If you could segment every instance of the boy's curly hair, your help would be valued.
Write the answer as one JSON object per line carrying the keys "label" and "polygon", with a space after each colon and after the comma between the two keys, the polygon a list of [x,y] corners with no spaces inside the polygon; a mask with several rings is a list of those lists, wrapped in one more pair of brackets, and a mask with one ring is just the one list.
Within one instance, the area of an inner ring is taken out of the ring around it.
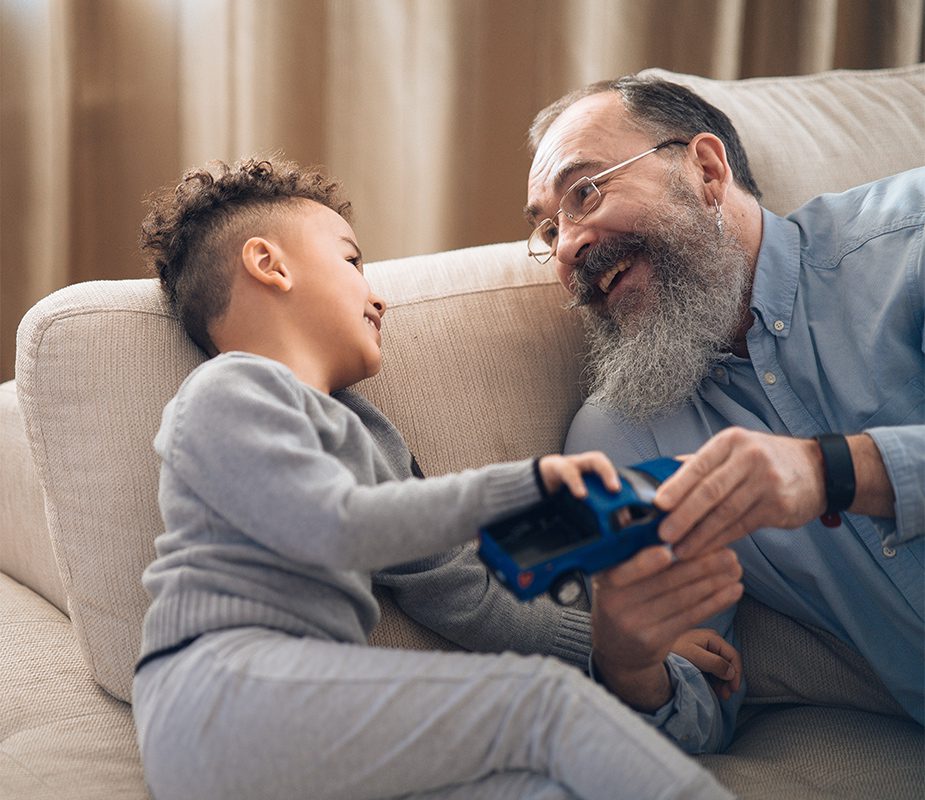
{"label": "boy's curly hair", "polygon": [[292,213],[298,200],[307,199],[328,207],[350,221],[350,203],[340,196],[340,184],[316,168],[305,168],[294,162],[282,160],[259,160],[251,158],[229,165],[218,160],[187,172],[177,187],[164,189],[149,200],[150,209],[141,226],[140,245],[170,298],[186,331],[197,345],[212,357],[218,352],[209,333],[209,325],[224,313],[229,303],[234,266],[244,243],[249,237],[263,233],[280,219],[280,215]]}

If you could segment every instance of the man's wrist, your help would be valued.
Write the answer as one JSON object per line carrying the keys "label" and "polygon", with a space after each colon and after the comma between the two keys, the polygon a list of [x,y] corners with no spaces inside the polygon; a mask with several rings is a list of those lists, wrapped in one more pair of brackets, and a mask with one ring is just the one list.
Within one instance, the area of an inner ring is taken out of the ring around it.
{"label": "man's wrist", "polygon": [[[895,517],[895,494],[877,445],[873,438],[866,433],[842,437],[848,449],[850,462],[853,474],[852,479],[854,483],[850,505],[845,508],[853,513],[871,516]],[[822,502],[825,506],[825,512],[821,513],[824,521],[836,522],[837,514],[831,516],[827,514],[830,505],[826,480],[828,466],[817,436],[809,441],[821,480]],[[839,504],[845,503],[843,498]]]}
{"label": "man's wrist", "polygon": [[673,697],[673,689],[667,666],[663,662],[636,670],[617,669],[609,665],[596,653],[592,653],[591,663],[593,677],[609,691],[635,710],[645,713],[653,713],[666,704]]}
{"label": "man's wrist", "polygon": [[823,523],[830,527],[837,527],[840,523],[839,513],[846,510],[854,503],[856,484],[855,472],[850,448],[844,435],[831,433],[814,436],[822,455],[826,510],[822,516]]}
{"label": "man's wrist", "polygon": [[873,437],[865,432],[847,437],[856,476],[856,490],[853,502],[849,510],[853,513],[865,515],[891,518],[895,516],[895,493],[878,446]]}

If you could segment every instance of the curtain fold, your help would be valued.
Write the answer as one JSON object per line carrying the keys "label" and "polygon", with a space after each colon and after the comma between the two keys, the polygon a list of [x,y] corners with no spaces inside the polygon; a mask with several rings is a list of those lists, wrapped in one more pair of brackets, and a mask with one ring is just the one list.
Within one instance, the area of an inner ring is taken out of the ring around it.
{"label": "curtain fold", "polygon": [[176,179],[184,169],[210,160],[279,153],[304,163],[323,164],[343,181],[355,207],[357,234],[369,261],[523,237],[526,232],[520,213],[529,163],[524,134],[535,112],[567,90],[587,82],[655,66],[717,78],[810,73],[827,69],[901,66],[923,60],[923,0],[571,0],[265,0],[0,0],[0,380],[12,378],[16,325],[29,306],[53,289],[81,280],[143,275],[136,243],[145,194]]}

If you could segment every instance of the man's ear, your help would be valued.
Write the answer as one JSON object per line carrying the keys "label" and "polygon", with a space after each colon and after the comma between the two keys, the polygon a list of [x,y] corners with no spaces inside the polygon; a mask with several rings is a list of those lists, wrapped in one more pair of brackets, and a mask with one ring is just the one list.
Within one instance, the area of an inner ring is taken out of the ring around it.
{"label": "man's ear", "polygon": [[262,237],[252,237],[244,243],[242,250],[242,258],[244,267],[248,275],[269,288],[277,288],[285,292],[289,291],[292,285],[291,274],[282,259],[282,254],[278,245]]}
{"label": "man's ear", "polygon": [[733,175],[727,159],[725,147],[722,141],[714,134],[702,133],[694,137],[690,143],[689,148],[700,171],[704,185],[706,204],[712,206],[716,203],[721,207],[726,199],[726,194],[733,181]]}

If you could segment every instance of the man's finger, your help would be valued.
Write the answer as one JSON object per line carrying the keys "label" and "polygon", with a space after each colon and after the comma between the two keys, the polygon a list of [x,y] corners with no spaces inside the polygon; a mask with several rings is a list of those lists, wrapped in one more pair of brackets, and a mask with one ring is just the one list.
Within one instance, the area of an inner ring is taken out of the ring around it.
{"label": "man's finger", "polygon": [[708,440],[694,455],[684,459],[680,468],[659,486],[655,496],[655,502],[658,507],[669,511],[673,509],[711,472],[729,458],[731,448],[727,437],[721,433]]}
{"label": "man's finger", "polygon": [[735,513],[735,508],[724,511],[734,495],[746,485],[749,477],[749,471],[739,468],[733,455],[708,474],[681,500],[661,523],[659,529],[659,537],[668,543],[676,543],[688,537],[693,529],[706,520],[712,525],[716,513],[724,513],[728,516]]}
{"label": "man's finger", "polygon": [[669,548],[662,546],[652,546],[643,549],[628,560],[606,570],[596,573],[591,580],[596,592],[599,586],[603,591],[609,588],[622,589],[657,574],[664,572],[674,562],[674,558]]}

